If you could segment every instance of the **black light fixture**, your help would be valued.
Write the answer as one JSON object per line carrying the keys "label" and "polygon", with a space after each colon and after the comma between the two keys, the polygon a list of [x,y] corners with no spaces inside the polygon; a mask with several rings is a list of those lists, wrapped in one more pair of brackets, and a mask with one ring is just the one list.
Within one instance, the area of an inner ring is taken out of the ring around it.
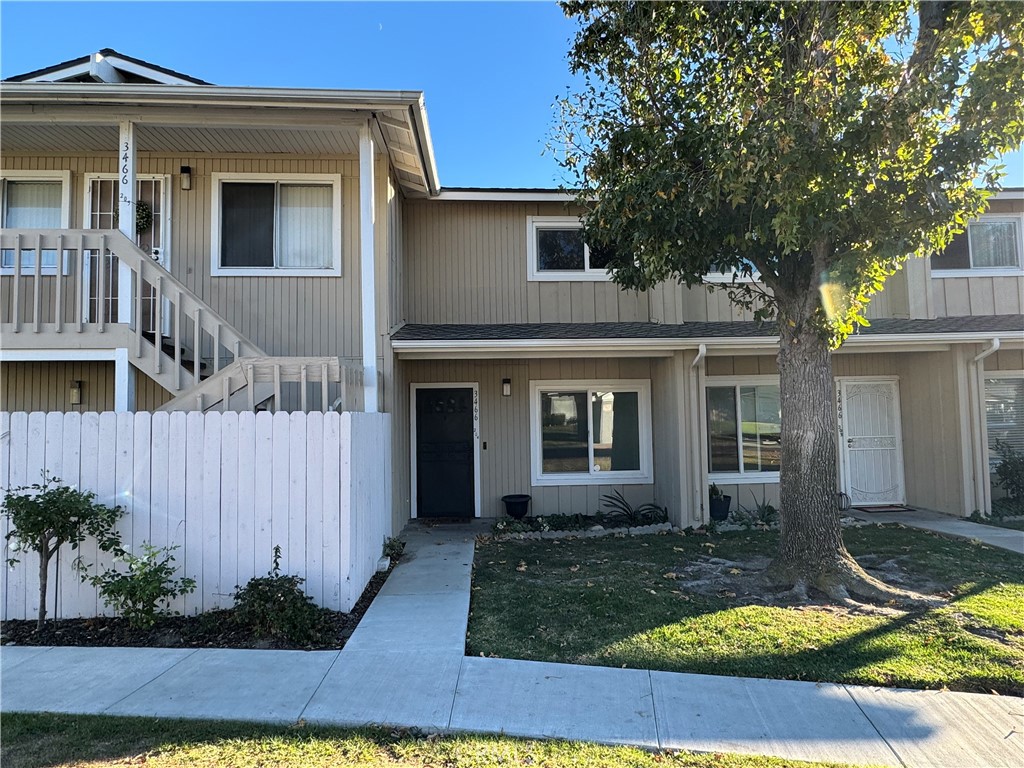
{"label": "black light fixture", "polygon": [[502,396],[507,397],[511,396],[511,378],[502,378]]}
{"label": "black light fixture", "polygon": [[70,382],[69,393],[69,405],[82,405],[82,382],[79,380],[73,380]]}
{"label": "black light fixture", "polygon": [[191,190],[192,186],[192,170],[190,166],[180,166],[180,186],[181,190],[186,191]]}

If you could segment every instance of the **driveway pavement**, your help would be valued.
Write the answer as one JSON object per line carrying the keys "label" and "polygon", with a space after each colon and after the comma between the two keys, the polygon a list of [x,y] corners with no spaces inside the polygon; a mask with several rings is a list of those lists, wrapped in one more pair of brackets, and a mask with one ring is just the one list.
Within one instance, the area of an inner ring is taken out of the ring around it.
{"label": "driveway pavement", "polygon": [[2,647],[2,711],[61,712],[316,723],[349,726],[376,724],[444,731],[488,732],[539,738],[553,737],[657,748],[773,755],[781,758],[892,766],[1006,768],[1024,766],[1024,700],[1014,697],[658,672],[463,656],[475,530],[446,528],[415,528],[407,532],[407,553],[342,651],[316,652],[287,651]]}

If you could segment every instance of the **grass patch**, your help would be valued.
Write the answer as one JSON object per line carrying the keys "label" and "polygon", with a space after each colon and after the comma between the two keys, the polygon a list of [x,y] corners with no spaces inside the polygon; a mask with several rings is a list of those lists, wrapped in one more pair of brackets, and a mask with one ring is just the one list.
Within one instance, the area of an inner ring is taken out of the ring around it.
{"label": "grass patch", "polygon": [[826,606],[784,607],[748,604],[733,594],[703,595],[683,590],[684,581],[665,577],[705,554],[734,561],[773,553],[777,543],[776,533],[732,533],[713,537],[676,535],[597,539],[488,542],[477,548],[467,649],[470,654],[595,665],[772,678],[1020,694],[1024,692],[1024,559],[1013,553],[896,526],[846,529],[845,540],[853,556],[876,555],[879,560],[895,559],[903,570],[943,585],[951,595],[947,607],[895,616],[853,614]]}
{"label": "grass patch", "polygon": [[149,768],[200,766],[204,768],[242,768],[273,766],[307,768],[390,766],[402,767],[441,766],[448,768],[503,766],[543,766],[547,768],[578,768],[584,766],[605,766],[609,768],[783,768],[787,766],[826,768],[837,764],[797,762],[766,757],[719,754],[653,753],[637,749],[555,741],[534,741],[501,737],[467,735],[427,737],[399,731],[267,726],[239,723],[88,716],[4,714],[0,760],[5,768],[145,765]]}

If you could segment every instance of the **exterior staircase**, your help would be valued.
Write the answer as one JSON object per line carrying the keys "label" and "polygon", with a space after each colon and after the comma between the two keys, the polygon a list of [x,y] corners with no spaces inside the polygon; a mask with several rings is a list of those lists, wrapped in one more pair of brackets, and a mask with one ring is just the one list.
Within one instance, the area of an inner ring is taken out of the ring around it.
{"label": "exterior staircase", "polygon": [[253,410],[261,408],[297,410],[340,408],[351,410],[359,371],[343,367],[337,358],[272,358],[119,231],[93,230],[38,230],[0,229],[0,245],[5,269],[0,284],[0,332],[6,350],[127,349],[130,363],[176,397],[160,410]]}

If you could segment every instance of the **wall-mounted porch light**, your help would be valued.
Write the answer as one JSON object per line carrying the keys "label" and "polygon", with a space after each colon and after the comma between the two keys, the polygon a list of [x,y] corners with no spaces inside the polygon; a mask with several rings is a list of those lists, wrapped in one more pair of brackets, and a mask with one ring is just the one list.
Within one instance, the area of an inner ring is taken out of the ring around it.
{"label": "wall-mounted porch light", "polygon": [[503,378],[502,381],[502,396],[507,397],[511,396],[511,378]]}
{"label": "wall-mounted porch light", "polygon": [[192,186],[192,170],[190,166],[180,166],[180,186],[181,190],[186,191],[191,190]]}
{"label": "wall-mounted porch light", "polygon": [[73,380],[70,382],[69,393],[69,404],[74,405],[82,405],[82,382],[79,380]]}

